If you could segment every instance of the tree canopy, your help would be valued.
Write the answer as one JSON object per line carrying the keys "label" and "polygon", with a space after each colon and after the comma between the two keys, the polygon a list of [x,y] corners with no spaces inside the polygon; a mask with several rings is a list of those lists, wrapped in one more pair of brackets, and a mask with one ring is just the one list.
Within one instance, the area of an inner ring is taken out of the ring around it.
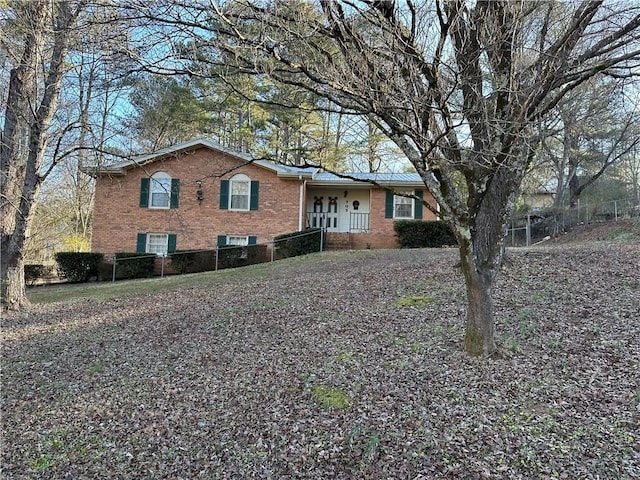
{"label": "tree canopy", "polygon": [[[135,114],[131,124],[153,133],[148,149],[204,132],[233,148],[288,163],[312,162],[337,171],[357,156],[368,159],[368,170],[378,169],[382,153],[390,143],[407,158],[439,205],[438,214],[448,221],[457,236],[468,301],[465,349],[476,356],[495,352],[492,289],[503,258],[505,230],[523,179],[541,143],[540,124],[560,110],[568,113],[566,100],[593,84],[632,79],[638,75],[640,6],[637,2],[590,0],[572,2],[507,0],[355,1],[320,0],[222,1],[174,0],[162,3],[132,0],[124,4],[53,1],[18,4],[15,41],[19,54],[12,57],[1,149],[3,184],[3,251],[12,251],[2,269],[3,290],[20,263],[27,227],[42,179],[42,169],[49,171],[62,159],[58,146],[84,151],[91,137],[105,145],[106,106],[101,129],[88,129],[88,99],[96,78],[90,62],[81,61],[77,123],[54,122],[62,86],[80,52],[70,53],[71,40],[90,25],[110,27],[97,43],[114,56],[94,51],[98,58],[121,58],[127,70],[121,75],[139,74],[137,86],[129,91]],[[605,150],[604,140],[623,137],[604,130],[584,144],[588,151]],[[48,136],[54,125],[63,126],[61,138],[71,131],[79,131],[70,144],[60,141],[52,148]],[[366,142],[354,141],[353,131],[365,131]],[[46,57],[38,57],[38,45],[50,46]],[[111,83],[103,82],[103,92],[109,92]],[[46,65],[44,75],[37,65]]]}
{"label": "tree canopy", "polygon": [[328,111],[336,108],[368,118],[410,161],[441,208],[439,212],[452,226],[458,238],[469,301],[465,342],[469,353],[488,355],[495,350],[491,289],[503,258],[505,227],[524,175],[536,151],[535,125],[554,110],[565,96],[595,76],[630,77],[638,73],[640,10],[637,4],[588,1],[570,3],[511,1],[345,2],[327,0],[315,3],[301,1],[235,2],[176,2],[161,11],[134,1],[130,9],[153,24],[173,29],[176,36],[189,38],[188,46],[173,61],[191,75],[227,77],[247,73],[324,97]]}

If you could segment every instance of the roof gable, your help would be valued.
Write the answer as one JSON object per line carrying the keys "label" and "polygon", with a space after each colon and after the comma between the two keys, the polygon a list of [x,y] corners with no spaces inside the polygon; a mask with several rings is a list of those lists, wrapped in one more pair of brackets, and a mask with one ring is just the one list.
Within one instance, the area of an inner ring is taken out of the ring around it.
{"label": "roof gable", "polygon": [[261,167],[271,171],[284,178],[304,178],[312,185],[322,185],[326,186],[352,184],[390,186],[423,186],[424,183],[418,173],[376,173],[354,172],[333,173],[325,171],[318,167],[298,167],[278,164],[264,159],[255,159],[249,155],[235,151],[205,138],[199,138],[170,146],[149,154],[142,155],[107,166],[96,168],[88,167],[84,169],[90,175],[126,175],[127,170],[144,166],[163,159],[174,156],[184,152],[200,148],[204,148],[227,155],[240,161]]}
{"label": "roof gable", "polygon": [[213,151],[219,152],[234,158],[242,162],[250,163],[272,171],[278,174],[289,174],[294,173],[295,167],[290,167],[279,165],[264,159],[255,159],[250,156],[230,149],[210,140],[202,138],[198,138],[190,141],[170,146],[149,154],[142,155],[107,166],[92,169],[87,167],[88,173],[101,174],[116,174],[125,175],[127,170],[138,167],[144,166],[165,158],[177,155],[183,152],[200,148],[206,148]]}

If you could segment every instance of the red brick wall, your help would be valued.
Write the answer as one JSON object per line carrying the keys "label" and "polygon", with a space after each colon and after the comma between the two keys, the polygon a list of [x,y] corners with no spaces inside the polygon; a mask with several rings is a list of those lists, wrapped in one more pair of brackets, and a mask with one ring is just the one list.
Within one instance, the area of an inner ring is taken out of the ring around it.
{"label": "red brick wall", "polygon": [[[104,253],[110,258],[115,252],[123,251],[132,252],[136,250],[137,233],[156,233],[177,234],[177,249],[205,249],[216,247],[218,235],[256,235],[258,243],[269,242],[275,235],[298,230],[299,207],[299,184],[297,180],[284,180],[277,177],[276,173],[256,165],[243,166],[220,178],[211,177],[239,165],[238,159],[204,148],[157,161],[140,168],[129,169],[125,176],[104,176],[97,179],[93,226],[92,251]],[[179,209],[152,209],[139,207],[140,189],[140,178],[149,176],[160,170],[180,180]],[[232,211],[219,209],[220,180],[229,178],[241,172],[259,183],[259,207],[257,211]],[[197,183],[201,178],[204,198],[200,204],[196,197]]]}

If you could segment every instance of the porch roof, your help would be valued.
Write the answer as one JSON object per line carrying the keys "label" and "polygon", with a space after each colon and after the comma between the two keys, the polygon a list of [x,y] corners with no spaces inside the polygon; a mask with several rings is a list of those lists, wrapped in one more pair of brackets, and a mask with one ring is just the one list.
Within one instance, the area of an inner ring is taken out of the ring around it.
{"label": "porch roof", "polygon": [[424,186],[424,182],[418,173],[379,173],[347,172],[338,174],[322,171],[317,171],[308,183],[310,185],[322,185],[326,186],[333,185],[338,185],[343,186],[350,183],[369,184],[376,184],[384,186]]}

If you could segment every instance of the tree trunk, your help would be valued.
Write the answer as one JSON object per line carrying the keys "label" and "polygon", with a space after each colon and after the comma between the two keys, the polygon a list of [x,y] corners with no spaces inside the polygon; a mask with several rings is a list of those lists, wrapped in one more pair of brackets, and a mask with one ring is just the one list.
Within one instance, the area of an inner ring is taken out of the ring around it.
{"label": "tree trunk", "polygon": [[2,258],[0,258],[2,274],[2,279],[0,283],[0,298],[2,298],[2,308],[9,310],[17,310],[29,304],[26,294],[24,272],[24,259],[21,252],[12,247],[10,237],[4,237],[2,244]]}
{"label": "tree trunk", "polygon": [[[491,356],[496,350],[493,293],[493,288],[501,267],[504,256],[507,225],[513,211],[517,189],[524,174],[526,162],[522,161],[519,168],[499,168],[484,181],[471,185],[467,201],[471,211],[467,221],[456,224],[456,220],[449,220],[458,241],[462,269],[465,280],[467,299],[467,313],[464,344],[466,353],[475,356]],[[525,144],[518,149],[514,148],[511,154],[526,158],[533,153]],[[482,164],[479,158],[475,163]]]}
{"label": "tree trunk", "polygon": [[494,308],[492,293],[496,272],[493,268],[481,265],[477,256],[471,240],[465,238],[459,239],[461,264],[465,280],[467,297],[467,313],[464,342],[465,350],[468,354],[475,356],[488,356],[496,352],[494,317]]}
{"label": "tree trunk", "polygon": [[29,98],[33,96],[39,49],[43,42],[43,31],[48,12],[44,6],[38,5],[31,12],[33,30],[27,33],[20,62],[11,72],[5,111],[5,122],[0,145],[1,174],[0,191],[1,195],[0,210],[1,259],[0,264],[0,301],[3,308],[18,309],[27,303],[24,282],[24,263],[23,254],[25,226],[21,211],[24,204],[24,184],[27,172],[27,147],[30,126],[34,121],[34,114],[30,107]]}
{"label": "tree trunk", "polygon": [[[43,1],[24,4],[31,19],[30,30],[25,36],[24,50],[19,63],[11,72],[9,90],[6,105],[5,122],[0,151],[1,181],[0,226],[2,257],[0,264],[0,301],[3,308],[17,309],[28,303],[25,293],[24,276],[24,249],[35,202],[44,177],[41,173],[47,142],[47,132],[56,109],[65,69],[65,59],[69,41],[70,27],[80,10],[72,11],[69,2],[50,3]],[[50,33],[53,41],[49,63],[43,80],[42,99],[34,98],[36,76],[39,71],[38,64],[44,60],[39,56],[41,47]],[[47,29],[46,22],[53,20],[56,27],[52,33]],[[54,20],[49,9],[53,7],[57,7]],[[24,145],[25,137],[29,141]],[[37,110],[32,109],[37,103]]]}

